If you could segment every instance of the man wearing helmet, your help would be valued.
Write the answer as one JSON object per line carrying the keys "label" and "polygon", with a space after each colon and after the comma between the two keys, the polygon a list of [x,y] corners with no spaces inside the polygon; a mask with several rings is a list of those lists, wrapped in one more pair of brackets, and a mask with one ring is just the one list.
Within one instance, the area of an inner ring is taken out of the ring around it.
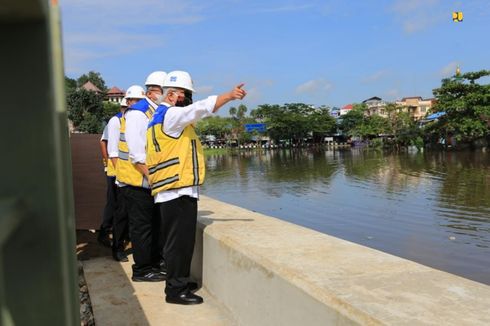
{"label": "man wearing helmet", "polygon": [[242,83],[229,92],[216,96],[211,96],[206,99],[192,104],[192,97],[188,95],[194,92],[192,80],[187,72],[175,71],[168,74],[163,85],[164,93],[164,100],[155,113],[148,127],[147,134],[147,162],[152,193],[156,203],[160,203],[160,208],[163,237],[166,239],[163,252],[167,264],[166,301],[170,303],[181,304],[199,304],[203,302],[202,298],[190,292],[198,286],[189,280],[191,263],[194,247],[197,216],[197,202],[199,191],[199,186],[204,182],[205,166],[202,148],[193,126],[198,120],[211,115],[224,105],[230,101],[243,98],[246,94]]}
{"label": "man wearing helmet", "polygon": [[[121,127],[118,162],[116,167],[118,184],[122,187],[123,198],[128,215],[130,235],[134,260],[132,280],[137,281],[152,282],[163,281],[165,276],[160,267],[162,244],[159,245],[160,221],[157,208],[153,201],[147,180],[148,173],[146,165],[146,128],[161,98],[163,82],[165,76],[165,72],[154,72],[148,76],[146,83],[147,88],[146,92],[140,87],[134,89],[138,96],[132,96]],[[134,99],[138,100],[135,104]]]}

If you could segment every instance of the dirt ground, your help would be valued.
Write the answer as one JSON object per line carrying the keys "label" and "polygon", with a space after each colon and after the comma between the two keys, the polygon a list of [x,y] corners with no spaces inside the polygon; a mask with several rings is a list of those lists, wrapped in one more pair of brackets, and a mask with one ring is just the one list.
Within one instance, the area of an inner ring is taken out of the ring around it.
{"label": "dirt ground", "polygon": [[97,242],[97,237],[98,233],[88,230],[76,230],[76,252],[78,260],[87,260],[91,258],[106,256],[111,256],[112,253],[110,248],[104,246]]}

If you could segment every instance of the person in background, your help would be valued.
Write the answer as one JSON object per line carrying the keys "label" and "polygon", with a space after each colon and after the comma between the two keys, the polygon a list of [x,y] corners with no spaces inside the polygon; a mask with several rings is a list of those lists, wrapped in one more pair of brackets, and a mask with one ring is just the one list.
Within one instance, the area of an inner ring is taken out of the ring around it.
{"label": "person in background", "polygon": [[[104,164],[104,171],[106,174],[107,185],[106,200],[106,204],[104,208],[102,222],[99,229],[98,242],[107,247],[111,247],[110,233],[113,226],[114,219],[117,209],[117,187],[115,183],[115,170],[112,158],[117,156],[117,144],[119,137],[120,120],[127,107],[126,100],[123,98],[120,108],[120,112],[109,119],[107,124],[104,129],[100,142],[100,146]],[[116,150],[114,153],[114,142],[116,145]]]}
{"label": "person in background", "polygon": [[108,130],[108,135],[107,150],[109,159],[107,167],[107,174],[111,179],[111,195],[115,203],[113,217],[113,228],[112,253],[115,260],[124,262],[129,261],[124,251],[125,247],[124,241],[128,238],[128,230],[127,215],[121,193],[119,188],[116,184],[116,169],[118,154],[118,144],[120,137],[120,130],[121,122],[124,118],[124,114],[128,106],[126,97],[121,101],[121,107],[120,112],[113,116],[109,121],[107,126]]}
{"label": "person in background", "polygon": [[197,284],[189,279],[190,275],[190,267],[194,248],[197,217],[197,202],[199,194],[199,186],[203,183],[205,174],[205,166],[202,147],[193,125],[200,119],[210,116],[226,103],[246,96],[246,92],[242,88],[242,83],[229,92],[216,96],[212,96],[192,104],[193,83],[190,75],[183,71],[173,71],[168,74],[163,85],[164,93],[164,100],[153,116],[147,130],[147,151],[146,160],[148,168],[148,176],[151,186],[151,194],[155,197],[155,202],[160,204],[160,210],[163,238],[165,239],[163,255],[167,264],[167,278],[165,290],[165,299],[168,303],[188,305],[203,303],[203,298],[191,292],[197,288]]}
{"label": "person in background", "polygon": [[103,211],[102,222],[99,228],[99,233],[97,238],[98,242],[107,247],[111,247],[110,235],[112,227],[113,219],[113,215],[115,208],[115,204],[110,187],[110,177],[107,175],[108,156],[107,144],[108,140],[108,124],[106,124],[100,139],[100,147],[104,169],[104,173],[106,174],[107,187],[106,198],[106,204]]}
{"label": "person in background", "polygon": [[136,103],[130,103],[124,117],[124,121],[121,125],[118,160],[116,168],[117,174],[117,180],[122,189],[124,203],[128,213],[130,235],[134,260],[132,281],[155,282],[165,280],[165,271],[160,264],[162,260],[161,249],[162,245],[159,237],[160,233],[160,223],[158,209],[153,200],[148,182],[148,171],[146,165],[146,130],[149,122],[162,97],[162,86],[166,74],[162,72],[154,72],[148,76],[146,83],[147,88],[146,95],[142,89],[139,95],[141,99]]}

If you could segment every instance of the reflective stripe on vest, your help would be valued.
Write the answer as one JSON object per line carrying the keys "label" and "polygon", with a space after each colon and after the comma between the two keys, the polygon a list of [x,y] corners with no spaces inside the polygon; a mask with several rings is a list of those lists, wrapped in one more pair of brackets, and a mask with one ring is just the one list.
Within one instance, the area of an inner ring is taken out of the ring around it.
{"label": "reflective stripe on vest", "polygon": [[[116,166],[116,179],[119,181],[128,185],[139,187],[149,188],[148,182],[141,172],[136,169],[135,164],[131,163],[129,156],[129,149],[126,140],[125,133],[126,125],[126,121],[123,117],[121,120],[121,125],[118,149],[118,162]],[[154,109],[146,99],[143,99],[129,108],[126,112],[130,110],[137,110],[145,114],[150,121],[152,117]]]}
{"label": "reflective stripe on vest", "polygon": [[203,183],[205,176],[205,167],[202,146],[192,125],[186,126],[179,137],[171,137],[163,132],[163,122],[168,108],[161,104],[156,111],[147,131],[147,150],[146,163],[149,169],[149,176],[153,196],[159,192],[171,189],[175,189],[192,186],[197,186]]}

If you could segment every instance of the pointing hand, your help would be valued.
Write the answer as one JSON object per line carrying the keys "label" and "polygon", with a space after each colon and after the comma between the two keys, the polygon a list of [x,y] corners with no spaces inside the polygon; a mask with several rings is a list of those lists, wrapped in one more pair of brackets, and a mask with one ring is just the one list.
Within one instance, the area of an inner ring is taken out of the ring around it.
{"label": "pointing hand", "polygon": [[247,94],[247,92],[243,89],[241,88],[246,84],[242,83],[238,85],[232,90],[230,96],[231,94],[232,99],[236,100],[237,99],[243,99]]}

